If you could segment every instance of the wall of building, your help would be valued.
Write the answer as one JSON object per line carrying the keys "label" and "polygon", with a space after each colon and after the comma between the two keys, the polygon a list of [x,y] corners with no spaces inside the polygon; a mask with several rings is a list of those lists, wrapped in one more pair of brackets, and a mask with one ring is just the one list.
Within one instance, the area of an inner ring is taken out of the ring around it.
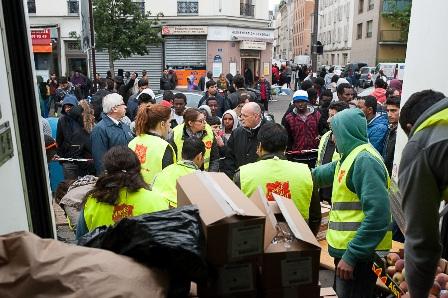
{"label": "wall of building", "polygon": [[318,39],[324,46],[324,54],[321,60],[322,63],[327,64],[331,64],[331,62],[328,58],[332,54],[336,57],[340,57],[333,64],[343,64],[347,59],[346,63],[351,61],[350,52],[352,45],[353,24],[354,2],[356,0],[342,0],[338,1],[328,0],[319,1]]}
{"label": "wall of building", "polygon": [[404,62],[406,55],[406,46],[400,45],[383,45],[378,48],[378,53],[377,62]]}
{"label": "wall of building", "polygon": [[36,8],[36,16],[67,16],[68,14],[68,6],[67,1],[42,0],[35,0]]}
{"label": "wall of building", "polygon": [[294,43],[294,56],[301,55],[311,55],[311,41],[312,15],[314,11],[314,0],[295,0],[295,5],[296,5],[294,13],[295,18],[294,25],[294,37],[293,35]]}
{"label": "wall of building", "polygon": [[[375,0],[373,9],[369,10],[368,7],[368,0],[354,0],[354,6],[353,29],[352,37],[351,60],[353,62],[364,62],[371,66],[375,66],[377,59],[377,49],[379,30],[380,0]],[[372,37],[366,37],[367,29],[367,22],[373,20],[372,31]],[[357,30],[358,24],[362,24],[362,35],[359,39]],[[359,10],[360,4],[364,4],[361,13]]]}

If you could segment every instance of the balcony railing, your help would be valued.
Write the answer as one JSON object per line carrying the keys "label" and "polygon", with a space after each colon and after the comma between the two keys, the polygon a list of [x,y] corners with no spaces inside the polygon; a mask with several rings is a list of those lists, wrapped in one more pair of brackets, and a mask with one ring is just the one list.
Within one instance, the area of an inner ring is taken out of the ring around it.
{"label": "balcony railing", "polygon": [[178,1],[177,4],[177,11],[179,15],[197,15],[198,13],[198,2],[196,1]]}
{"label": "balcony railing", "polygon": [[240,16],[247,16],[254,17],[255,5],[250,4],[246,3],[240,3]]}
{"label": "balcony railing", "polygon": [[79,4],[78,0],[69,0],[67,1],[68,9],[68,14],[71,15],[79,15]]}
{"label": "balcony railing", "polygon": [[380,40],[378,41],[385,43],[406,43],[406,38],[403,36],[402,31],[398,30],[381,30],[380,33]]}
{"label": "balcony railing", "polygon": [[383,5],[382,12],[385,13],[392,13],[396,11],[401,11],[405,9],[410,6],[411,6],[412,2],[411,0],[384,0]]}

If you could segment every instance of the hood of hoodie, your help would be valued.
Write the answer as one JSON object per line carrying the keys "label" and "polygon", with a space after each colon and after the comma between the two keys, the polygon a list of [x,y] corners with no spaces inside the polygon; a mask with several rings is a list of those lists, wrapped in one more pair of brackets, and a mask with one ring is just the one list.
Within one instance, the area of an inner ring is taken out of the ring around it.
{"label": "hood of hoodie", "polygon": [[[236,129],[238,126],[239,122],[238,117],[235,111],[230,109],[223,113],[222,119],[224,119],[224,117],[226,114],[230,114],[232,117],[234,121],[232,131]],[[225,129],[223,121],[222,122],[222,130],[225,131]]]}
{"label": "hood of hoodie", "polygon": [[387,116],[388,115],[384,113],[380,113],[376,115],[372,120],[368,122],[368,128],[378,125],[384,124],[382,125],[388,126],[389,124]]}
{"label": "hood of hoodie", "polygon": [[209,106],[207,105],[202,105],[197,109],[201,110],[205,110],[207,112],[208,116],[208,117],[212,117],[211,110]]}
{"label": "hood of hoodie", "polygon": [[[74,95],[68,94],[66,94],[62,102],[62,107],[64,107],[64,105],[69,104],[75,107],[78,105],[78,101],[76,97]],[[62,109],[61,113],[64,114],[66,114],[63,108]]]}
{"label": "hood of hoodie", "polygon": [[375,88],[373,92],[370,95],[374,96],[377,100],[379,103],[383,104],[386,100],[386,90],[382,88]]}
{"label": "hood of hoodie", "polygon": [[333,118],[331,122],[332,130],[336,140],[336,145],[338,150],[342,155],[342,160],[355,148],[361,145],[368,143],[367,130],[367,122],[365,117],[362,111],[358,109],[347,109],[337,113]]}

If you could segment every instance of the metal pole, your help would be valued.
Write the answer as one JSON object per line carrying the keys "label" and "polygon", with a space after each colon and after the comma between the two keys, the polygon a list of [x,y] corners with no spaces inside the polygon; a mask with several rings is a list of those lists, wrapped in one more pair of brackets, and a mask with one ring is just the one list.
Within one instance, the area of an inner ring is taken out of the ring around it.
{"label": "metal pole", "polygon": [[313,31],[311,35],[311,40],[312,46],[311,44],[312,54],[312,70],[313,72],[317,72],[317,51],[316,47],[317,41],[318,19],[319,0],[313,0],[315,1],[314,6],[314,10],[313,27]]}
{"label": "metal pole", "polygon": [[91,39],[91,54],[92,64],[93,80],[95,86],[96,84],[96,68],[95,49],[94,25],[93,16],[93,9],[92,0],[88,0],[89,2],[89,19],[90,23]]}

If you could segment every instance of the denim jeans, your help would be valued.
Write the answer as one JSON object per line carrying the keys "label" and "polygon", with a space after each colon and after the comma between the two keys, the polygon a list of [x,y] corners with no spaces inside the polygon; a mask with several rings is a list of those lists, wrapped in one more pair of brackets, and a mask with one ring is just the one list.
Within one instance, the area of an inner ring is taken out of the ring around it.
{"label": "denim jeans", "polygon": [[[335,275],[334,288],[339,298],[373,298],[375,294],[376,284],[377,277],[372,270],[372,262],[361,262],[356,264],[354,269],[353,276],[353,280],[343,280]],[[341,259],[335,259],[334,261],[336,269],[340,260]]]}

